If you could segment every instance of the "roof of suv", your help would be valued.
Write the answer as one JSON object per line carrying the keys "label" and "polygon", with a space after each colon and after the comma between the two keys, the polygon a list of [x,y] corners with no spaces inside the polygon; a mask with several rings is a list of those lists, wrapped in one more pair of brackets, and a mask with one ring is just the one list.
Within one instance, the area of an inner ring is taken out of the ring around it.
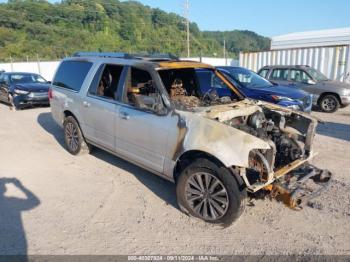
{"label": "roof of suv", "polygon": [[310,68],[310,66],[306,65],[268,65],[263,67],[260,69],[275,68],[302,68],[300,69]]}
{"label": "roof of suv", "polygon": [[156,68],[169,69],[192,68],[214,68],[210,65],[206,64],[200,62],[192,61],[181,60],[175,56],[170,54],[145,54],[147,55],[141,54],[115,53],[100,53],[81,52],[73,54],[73,57],[68,58],[68,60],[85,60],[94,61],[99,60],[108,61],[112,60],[121,64],[132,65],[140,64],[144,65],[148,65]]}

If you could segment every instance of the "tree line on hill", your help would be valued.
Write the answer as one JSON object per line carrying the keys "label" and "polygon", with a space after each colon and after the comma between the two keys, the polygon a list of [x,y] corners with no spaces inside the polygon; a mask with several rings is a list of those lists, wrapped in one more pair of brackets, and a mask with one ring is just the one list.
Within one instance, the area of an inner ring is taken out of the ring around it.
{"label": "tree line on hill", "polygon": [[[27,58],[55,59],[64,57],[78,51],[115,51],[135,53],[141,52],[160,53],[172,53],[179,56],[186,56],[186,27],[183,17],[173,13],[168,13],[156,8],[152,8],[135,1],[101,0],[92,1],[88,0],[69,0],[53,3],[43,0],[11,0],[0,4],[0,61],[8,61],[10,57],[23,60]],[[235,58],[240,51],[255,51],[269,48],[270,40],[253,32],[236,30],[223,32],[201,31],[195,23],[190,23],[190,30],[191,56],[223,56],[223,41],[226,41],[227,56]]]}

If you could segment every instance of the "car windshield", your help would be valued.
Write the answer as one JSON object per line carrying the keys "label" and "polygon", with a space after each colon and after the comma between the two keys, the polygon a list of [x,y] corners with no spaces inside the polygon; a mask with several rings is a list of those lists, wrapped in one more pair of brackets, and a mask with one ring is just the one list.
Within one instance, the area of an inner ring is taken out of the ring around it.
{"label": "car windshield", "polygon": [[229,85],[232,85],[223,75],[211,68],[180,68],[178,69],[164,69],[158,71],[164,85],[168,93],[170,98],[178,109],[191,110],[196,107],[211,106],[211,105],[228,103],[242,99],[242,93],[236,93],[231,89]]}
{"label": "car windshield", "polygon": [[307,71],[311,76],[313,79],[319,82],[320,81],[326,81],[329,79],[319,71],[313,68],[309,68],[308,70],[307,68]]}
{"label": "car windshield", "polygon": [[247,69],[243,68],[222,68],[218,67],[224,71],[227,71],[233,79],[244,87],[249,88],[261,88],[272,87],[273,85],[272,83],[255,73]]}
{"label": "car windshield", "polygon": [[11,74],[10,77],[10,82],[15,84],[26,83],[45,83],[47,82],[44,78],[39,75],[35,74]]}

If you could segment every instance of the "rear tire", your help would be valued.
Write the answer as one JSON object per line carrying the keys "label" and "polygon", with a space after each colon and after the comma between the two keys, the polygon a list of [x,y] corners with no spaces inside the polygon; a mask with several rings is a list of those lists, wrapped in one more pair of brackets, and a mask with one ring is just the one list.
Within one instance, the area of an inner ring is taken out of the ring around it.
{"label": "rear tire", "polygon": [[73,116],[70,116],[66,117],[63,125],[64,127],[64,138],[67,150],[72,154],[75,155],[80,155],[90,153],[91,149],[91,146],[86,142],[79,125],[75,118]]}
{"label": "rear tire", "polygon": [[326,95],[322,97],[321,98],[319,101],[319,106],[323,112],[328,113],[332,113],[337,111],[340,106],[340,103],[337,97],[333,95]]}
{"label": "rear tire", "polygon": [[201,219],[207,222],[221,225],[225,227],[230,225],[241,215],[245,208],[246,190],[240,190],[238,183],[233,174],[225,167],[221,166],[221,167],[211,161],[202,158],[196,160],[182,171],[177,181],[176,190],[178,204],[182,211],[190,215]]}

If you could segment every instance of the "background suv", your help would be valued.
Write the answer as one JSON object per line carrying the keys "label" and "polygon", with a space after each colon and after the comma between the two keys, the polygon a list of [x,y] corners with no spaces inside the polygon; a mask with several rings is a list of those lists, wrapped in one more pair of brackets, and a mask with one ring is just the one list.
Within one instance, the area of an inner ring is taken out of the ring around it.
{"label": "background suv", "polygon": [[350,105],[350,85],[342,82],[330,80],[319,71],[311,67],[307,66],[291,65],[293,66],[265,66],[258,71],[258,74],[272,82],[296,88],[299,88],[313,95],[313,104],[318,106],[324,112],[330,113],[337,111],[340,106],[344,107]]}

